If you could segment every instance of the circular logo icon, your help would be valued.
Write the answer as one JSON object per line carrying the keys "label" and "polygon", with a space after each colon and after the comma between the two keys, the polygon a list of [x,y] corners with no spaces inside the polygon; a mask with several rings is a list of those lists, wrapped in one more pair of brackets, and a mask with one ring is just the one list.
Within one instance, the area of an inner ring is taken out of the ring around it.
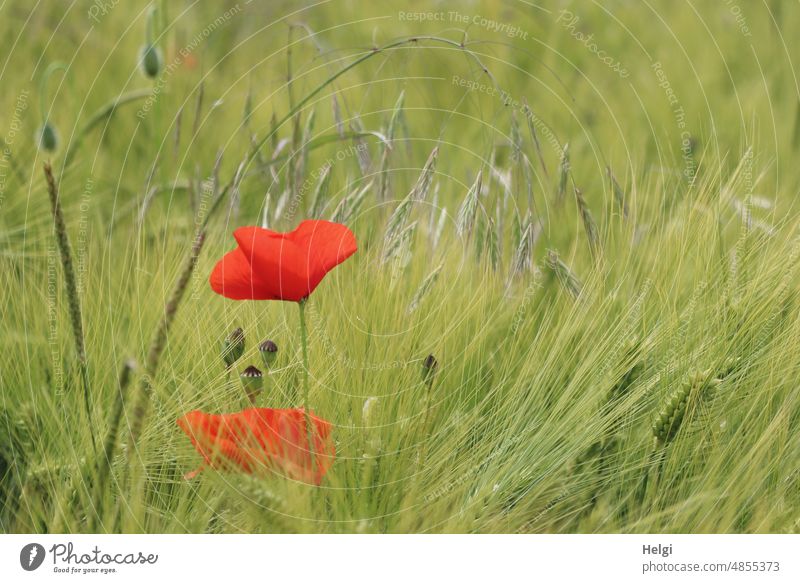
{"label": "circular logo icon", "polygon": [[37,543],[30,543],[23,547],[20,553],[20,563],[23,569],[27,571],[33,571],[40,567],[45,558],[45,550],[43,546]]}

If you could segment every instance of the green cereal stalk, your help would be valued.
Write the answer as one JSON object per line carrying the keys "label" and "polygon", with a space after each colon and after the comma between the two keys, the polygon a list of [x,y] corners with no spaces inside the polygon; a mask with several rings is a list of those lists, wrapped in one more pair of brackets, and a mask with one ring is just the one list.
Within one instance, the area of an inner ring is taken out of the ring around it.
{"label": "green cereal stalk", "polygon": [[60,203],[58,189],[50,162],[44,163],[44,169],[55,227],[56,238],[59,249],[69,306],[69,310],[77,357],[82,379],[85,411],[93,446],[96,452],[96,444],[90,402],[90,385],[80,302],[76,282],[70,243]]}

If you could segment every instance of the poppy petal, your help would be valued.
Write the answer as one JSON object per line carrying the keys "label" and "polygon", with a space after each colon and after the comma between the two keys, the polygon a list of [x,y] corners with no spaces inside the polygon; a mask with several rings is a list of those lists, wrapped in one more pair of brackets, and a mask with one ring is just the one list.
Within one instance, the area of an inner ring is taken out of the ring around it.
{"label": "poppy petal", "polygon": [[237,413],[222,415],[212,415],[197,411],[189,412],[176,422],[189,437],[198,452],[203,456],[205,464],[221,469],[237,469],[249,473],[266,470],[279,471],[292,478],[318,485],[335,460],[335,445],[330,437],[331,423],[310,414],[314,445],[314,465],[308,446],[304,409],[281,409],[253,408]]}
{"label": "poppy petal", "polygon": [[357,246],[355,237],[351,230],[344,225],[322,220],[307,220],[301,222],[295,230],[289,235],[306,254],[310,270],[311,287],[312,291],[329,271],[344,261],[356,252]]}
{"label": "poppy petal", "polygon": [[241,249],[237,248],[225,255],[215,266],[209,278],[210,285],[215,292],[227,298],[237,300],[252,299],[250,300],[274,299],[270,289],[252,266]]}
{"label": "poppy petal", "polygon": [[305,255],[289,236],[259,227],[243,227],[235,230],[234,235],[243,254],[265,284],[271,299],[279,299],[291,301],[299,301],[308,295],[314,289],[309,287],[309,266]]}
{"label": "poppy petal", "polygon": [[257,227],[245,227],[235,230],[234,235],[243,253],[263,282],[269,286],[274,299],[299,301],[311,294],[329,271],[352,255],[357,249],[355,236],[346,226],[328,221],[316,220],[301,221],[294,231],[284,234]]}

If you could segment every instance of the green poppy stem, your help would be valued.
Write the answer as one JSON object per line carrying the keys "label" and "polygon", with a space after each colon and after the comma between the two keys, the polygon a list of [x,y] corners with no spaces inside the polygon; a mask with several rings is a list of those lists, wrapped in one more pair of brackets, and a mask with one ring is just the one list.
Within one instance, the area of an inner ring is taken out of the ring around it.
{"label": "green poppy stem", "polygon": [[298,302],[300,317],[301,339],[303,362],[303,404],[308,446],[311,459],[311,469],[313,470],[315,461],[314,456],[314,445],[312,437],[312,426],[310,414],[309,397],[309,367],[307,341],[307,327],[305,317],[305,308],[307,298]]}

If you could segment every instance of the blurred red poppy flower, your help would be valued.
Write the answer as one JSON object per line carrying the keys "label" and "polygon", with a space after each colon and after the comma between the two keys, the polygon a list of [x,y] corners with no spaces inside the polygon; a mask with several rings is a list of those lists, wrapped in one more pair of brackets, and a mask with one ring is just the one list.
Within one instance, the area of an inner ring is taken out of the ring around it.
{"label": "blurred red poppy flower", "polygon": [[177,424],[188,436],[205,461],[204,466],[186,475],[187,479],[195,476],[205,465],[224,470],[238,470],[253,474],[279,472],[293,479],[319,485],[324,475],[332,465],[335,457],[335,448],[331,434],[331,424],[309,413],[313,436],[313,461],[308,445],[305,410],[301,408],[289,409],[251,408],[236,413],[219,415],[209,414],[199,411],[192,411],[177,420]]}
{"label": "blurred red poppy flower", "polygon": [[225,255],[215,266],[209,279],[212,289],[217,293],[233,300],[281,300],[298,302],[308,297],[329,271],[355,253],[357,246],[354,234],[345,225],[319,220],[307,220],[300,223],[296,229],[288,233],[281,233],[257,227],[241,227],[233,233],[239,247]]}

